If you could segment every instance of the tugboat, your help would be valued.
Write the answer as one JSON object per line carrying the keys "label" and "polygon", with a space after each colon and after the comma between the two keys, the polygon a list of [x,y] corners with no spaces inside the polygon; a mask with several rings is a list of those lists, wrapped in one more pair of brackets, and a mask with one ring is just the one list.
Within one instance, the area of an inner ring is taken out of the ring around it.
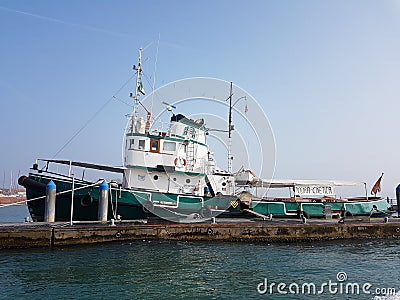
{"label": "tugboat", "polygon": [[[198,221],[222,214],[240,215],[240,200],[234,193],[234,178],[232,174],[217,168],[206,141],[207,130],[203,119],[194,120],[172,112],[173,106],[166,105],[172,113],[168,130],[164,131],[151,129],[151,112],[147,110],[146,120],[138,115],[139,97],[143,94],[141,52],[140,48],[138,63],[134,68],[136,75],[136,91],[130,95],[134,101],[134,109],[125,133],[124,152],[124,167],[116,167],[73,161],[50,159],[39,160],[34,164],[28,177],[22,176],[18,183],[26,188],[29,210],[33,221],[43,221],[44,215],[46,186],[51,180],[56,184],[58,194],[56,200],[56,221],[71,220],[71,198],[74,202],[73,220],[97,220],[99,197],[98,185],[103,181],[92,182],[71,177],[71,167],[77,167],[122,173],[123,179],[121,183],[110,182],[109,218],[126,220],[145,219],[154,216],[178,222]],[[69,174],[61,174],[50,170],[53,164],[69,165]],[[45,163],[40,169],[38,162]]]}
{"label": "tugboat", "polygon": [[[135,92],[130,94],[134,102],[133,110],[124,134],[124,145],[123,166],[118,167],[66,160],[48,159],[37,160],[33,165],[28,176],[21,176],[18,183],[25,187],[29,211],[33,221],[44,221],[46,186],[52,181],[56,186],[57,191],[55,213],[55,221],[97,221],[100,194],[99,187],[103,180],[93,181],[85,180],[83,176],[79,179],[72,175],[72,168],[92,169],[116,173],[122,175],[122,182],[110,181],[109,186],[108,219],[129,220],[160,218],[176,222],[201,222],[217,216],[226,217],[266,218],[271,216],[290,217],[325,217],[328,211],[334,214],[371,215],[374,211],[381,212],[390,209],[386,201],[380,198],[346,199],[336,199],[334,187],[340,185],[355,185],[355,183],[331,181],[279,180],[259,179],[252,171],[244,170],[234,173],[228,162],[228,172],[218,168],[207,143],[207,129],[203,119],[190,119],[181,114],[174,114],[174,106],[164,103],[171,114],[168,130],[153,129],[151,112],[144,107],[139,98],[144,94],[142,82],[142,49],[140,49],[138,63],[134,68],[136,75]],[[260,197],[252,191],[259,188],[288,188],[294,193],[287,198],[266,198],[265,194]],[[69,165],[68,174],[63,174],[51,168],[55,165]],[[139,115],[139,104],[146,110],[145,117]],[[229,139],[233,127],[229,117]],[[319,198],[305,196],[318,194]],[[231,150],[228,146],[228,158]],[[230,104],[230,117],[232,108]]]}

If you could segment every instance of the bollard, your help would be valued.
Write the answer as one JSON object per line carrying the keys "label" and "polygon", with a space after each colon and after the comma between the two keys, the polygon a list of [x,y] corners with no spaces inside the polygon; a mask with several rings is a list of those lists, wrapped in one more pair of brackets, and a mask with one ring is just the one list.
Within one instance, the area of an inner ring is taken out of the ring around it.
{"label": "bollard", "polygon": [[330,220],[332,220],[332,206],[330,205],[324,205],[323,212],[323,216],[324,214],[325,219]]}
{"label": "bollard", "polygon": [[46,194],[45,205],[44,222],[54,222],[55,220],[55,213],[56,193],[56,186],[52,180],[46,185]]}
{"label": "bollard", "polygon": [[99,195],[98,214],[98,221],[105,222],[107,222],[108,208],[108,195],[109,187],[105,180],[104,180],[99,187]]}
{"label": "bollard", "polygon": [[400,217],[400,184],[399,184],[396,189],[397,206],[398,217]]}

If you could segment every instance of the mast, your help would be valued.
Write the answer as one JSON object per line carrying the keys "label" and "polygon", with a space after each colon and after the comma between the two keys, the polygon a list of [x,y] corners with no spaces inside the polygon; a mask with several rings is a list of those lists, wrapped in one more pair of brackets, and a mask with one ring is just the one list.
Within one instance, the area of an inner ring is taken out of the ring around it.
{"label": "mast", "polygon": [[232,166],[231,147],[232,140],[231,137],[231,132],[233,128],[232,123],[232,92],[233,84],[231,81],[230,86],[229,104],[229,108],[228,127],[228,171],[231,175],[232,170]]}
{"label": "mast", "polygon": [[13,182],[13,172],[11,169],[10,184],[10,188],[9,190],[10,194],[13,194],[14,185]]}
{"label": "mast", "polygon": [[138,117],[138,110],[139,100],[138,102],[139,91],[144,94],[142,87],[141,77],[142,69],[141,63],[142,53],[142,48],[140,48],[139,51],[138,65],[136,67],[134,64],[133,68],[136,72],[136,76],[135,93],[130,93],[130,97],[134,99],[134,104],[132,118],[132,126],[131,130],[133,134],[134,131],[134,127],[137,121]]}

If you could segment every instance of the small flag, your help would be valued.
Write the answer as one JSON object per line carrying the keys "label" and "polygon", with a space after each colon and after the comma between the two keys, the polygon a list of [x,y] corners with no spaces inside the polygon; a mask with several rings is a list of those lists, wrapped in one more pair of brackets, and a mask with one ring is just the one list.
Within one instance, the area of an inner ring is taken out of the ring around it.
{"label": "small flag", "polygon": [[246,103],[244,110],[245,115],[248,111],[248,107]]}
{"label": "small flag", "polygon": [[373,187],[371,191],[371,194],[374,194],[376,197],[377,192],[381,192],[381,180],[384,174],[383,172],[382,174],[376,182]]}
{"label": "small flag", "polygon": [[143,86],[142,81],[139,82],[138,90],[141,94],[145,95],[145,92]]}

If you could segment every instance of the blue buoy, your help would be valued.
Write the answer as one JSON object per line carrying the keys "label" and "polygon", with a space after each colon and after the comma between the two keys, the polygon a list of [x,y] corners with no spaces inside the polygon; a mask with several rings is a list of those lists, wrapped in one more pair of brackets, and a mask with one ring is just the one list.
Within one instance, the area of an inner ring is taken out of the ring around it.
{"label": "blue buoy", "polygon": [[103,182],[100,184],[99,189],[100,190],[109,190],[109,187],[106,181],[104,179]]}
{"label": "blue buoy", "polygon": [[56,190],[56,186],[54,182],[51,180],[50,181],[46,186],[46,190]]}

